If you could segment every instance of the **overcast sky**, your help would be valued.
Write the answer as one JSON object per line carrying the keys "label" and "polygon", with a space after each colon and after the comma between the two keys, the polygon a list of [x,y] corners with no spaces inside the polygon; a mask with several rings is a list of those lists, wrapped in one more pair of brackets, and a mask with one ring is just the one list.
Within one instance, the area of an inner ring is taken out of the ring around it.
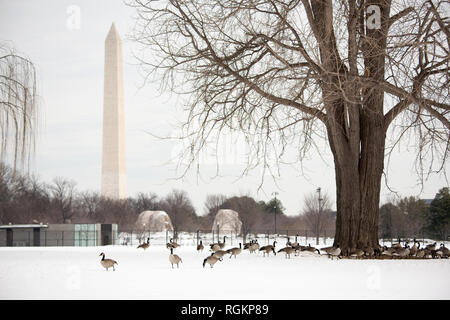
{"label": "overcast sky", "polygon": [[[160,136],[176,135],[176,123],[186,118],[179,98],[169,93],[158,94],[158,84],[145,84],[132,54],[137,48],[127,37],[132,30],[134,9],[128,7],[120,0],[71,1],[57,0],[0,0],[0,42],[9,42],[19,52],[30,58],[37,66],[39,96],[42,109],[36,155],[32,171],[47,183],[58,176],[76,181],[78,190],[100,190],[103,92],[104,40],[113,21],[123,39],[126,137],[127,194],[132,197],[138,192],[154,192],[163,197],[173,188],[183,189],[188,192],[199,214],[203,214],[203,204],[207,195],[217,193],[228,195],[250,194],[258,200],[268,200],[276,190],[289,215],[298,214],[303,206],[303,197],[321,187],[335,202],[335,188],[333,162],[329,153],[324,147],[323,160],[315,153],[305,160],[301,171],[286,167],[282,169],[277,187],[268,175],[261,189],[257,190],[261,180],[261,169],[256,169],[247,176],[237,180],[243,165],[241,160],[245,147],[235,141],[233,137],[226,138],[223,145],[227,157],[219,159],[221,177],[212,179],[215,174],[216,163],[210,159],[203,160],[200,168],[201,178],[194,172],[190,172],[185,179],[175,179],[182,172],[176,172],[174,163],[170,161],[180,146],[178,142],[154,139],[148,132]],[[414,146],[403,146],[391,160],[388,175],[390,188],[402,196],[419,196],[423,198],[433,198],[440,188],[448,185],[443,175],[434,175],[425,184],[422,192],[413,166]],[[392,195],[383,182],[382,202]]]}

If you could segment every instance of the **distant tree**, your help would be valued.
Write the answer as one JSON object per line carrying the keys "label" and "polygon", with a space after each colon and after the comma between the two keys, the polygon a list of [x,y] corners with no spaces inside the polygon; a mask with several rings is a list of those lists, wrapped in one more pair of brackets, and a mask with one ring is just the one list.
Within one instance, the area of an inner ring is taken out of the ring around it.
{"label": "distant tree", "polygon": [[75,204],[76,191],[75,187],[76,183],[74,181],[70,181],[60,177],[58,177],[53,179],[53,183],[50,187],[50,191],[52,196],[52,202],[54,209],[61,219],[63,223],[67,223],[71,222],[71,218],[76,214],[74,203]]}
{"label": "distant tree", "polygon": [[387,203],[385,204],[384,204],[380,207],[379,226],[380,235],[382,239],[387,239],[392,237],[394,233],[393,230],[394,229],[393,222],[393,218],[394,212],[399,209],[393,204],[391,203]]}
{"label": "distant tree", "polygon": [[7,223],[9,219],[8,217],[10,200],[12,196],[12,192],[10,186],[12,176],[12,172],[11,168],[6,165],[2,162],[0,162],[0,223],[3,224]]}
{"label": "distant tree", "polygon": [[139,192],[136,197],[137,198],[133,198],[133,201],[131,201],[134,205],[134,209],[139,213],[140,213],[147,210],[159,210],[160,206],[159,200],[158,196],[154,193],[150,192],[151,193],[147,193]]}
{"label": "distant tree", "polygon": [[29,163],[30,158],[34,151],[38,106],[36,94],[36,73],[34,65],[31,61],[22,55],[18,54],[9,46],[4,43],[0,43],[0,150],[0,161],[4,161],[7,154],[11,154],[11,160],[13,164],[13,173],[16,173],[16,167],[19,163],[22,169],[26,163]]}
{"label": "distant tree", "polygon": [[380,236],[385,239],[411,238],[420,236],[425,227],[428,209],[424,201],[412,196],[410,197],[406,197],[399,200],[392,199],[388,203],[384,204],[380,207],[379,228]]}
{"label": "distant tree", "polygon": [[272,198],[269,202],[260,201],[259,203],[261,207],[265,212],[273,214],[274,213],[283,215],[285,210],[285,208],[282,203],[280,199],[276,198]]}
{"label": "distant tree", "polygon": [[440,240],[442,240],[449,235],[450,223],[450,195],[448,186],[440,189],[431,203],[429,208],[429,212],[427,218],[428,223],[427,228],[432,234]]}
{"label": "distant tree", "polygon": [[262,213],[263,212],[260,206],[252,197],[248,196],[235,196],[227,199],[221,207],[225,209],[230,209],[235,211],[239,213],[239,218],[242,222],[241,231],[244,241],[245,241],[248,234],[257,227],[260,222]]}
{"label": "distant tree", "polygon": [[222,194],[209,194],[211,195],[207,195],[204,205],[204,212],[206,215],[210,215],[214,217],[218,210],[222,208],[228,197]]}
{"label": "distant tree", "polygon": [[311,193],[304,197],[304,207],[302,213],[304,217],[307,224],[312,231],[316,239],[316,245],[318,245],[320,236],[326,229],[330,229],[331,225],[335,222],[332,217],[331,204],[330,197],[326,194],[322,195],[320,201],[315,193]]}
{"label": "distant tree", "polygon": [[171,220],[175,233],[183,229],[189,225],[192,226],[192,221],[196,219],[196,215],[195,210],[189,197],[186,191],[174,189],[163,200],[160,205],[169,216]]}
{"label": "distant tree", "polygon": [[406,236],[411,237],[416,237],[420,235],[424,228],[426,223],[426,217],[428,213],[428,209],[424,201],[415,197],[406,197],[402,199],[396,204],[404,218],[403,221],[403,229]]}
{"label": "distant tree", "polygon": [[99,218],[98,217],[99,210],[101,206],[102,198],[101,194],[99,192],[85,191],[80,194],[80,198],[79,200],[81,215],[86,218],[90,221],[94,221]]}

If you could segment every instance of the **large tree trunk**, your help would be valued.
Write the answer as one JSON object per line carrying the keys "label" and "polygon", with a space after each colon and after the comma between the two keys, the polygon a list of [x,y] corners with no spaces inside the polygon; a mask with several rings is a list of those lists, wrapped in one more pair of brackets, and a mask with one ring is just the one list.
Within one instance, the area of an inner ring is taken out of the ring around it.
{"label": "large tree trunk", "polygon": [[[374,247],[378,245],[378,232],[379,198],[384,161],[384,132],[382,127],[373,127],[372,123],[362,121],[361,153],[355,154],[350,152],[338,155],[334,152],[335,163],[337,212],[336,229],[334,245],[339,245],[345,254],[347,249],[356,248]],[[344,147],[340,145],[331,149],[340,149]],[[372,137],[369,144],[369,137]],[[374,136],[378,138],[373,139]]]}

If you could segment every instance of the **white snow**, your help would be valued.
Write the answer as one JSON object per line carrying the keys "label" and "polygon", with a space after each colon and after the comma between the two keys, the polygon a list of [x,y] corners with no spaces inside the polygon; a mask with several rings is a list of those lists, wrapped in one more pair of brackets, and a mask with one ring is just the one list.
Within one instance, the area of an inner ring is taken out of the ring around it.
{"label": "white snow", "polygon": [[[203,253],[197,253],[195,245],[184,245],[174,251],[183,259],[179,269],[172,269],[168,259],[169,252],[163,245],[152,245],[146,250],[138,249],[134,246],[72,247],[0,247],[0,299],[179,299],[183,300],[238,299],[395,299],[450,299],[450,259],[422,260],[331,260],[324,256],[306,253],[286,259],[284,255],[265,257],[244,251],[235,259],[227,256],[212,269],[208,266],[202,267],[203,260],[209,253],[206,245]],[[100,266],[101,252],[118,262],[115,271],[107,271]],[[278,247],[285,246],[280,240]]]}

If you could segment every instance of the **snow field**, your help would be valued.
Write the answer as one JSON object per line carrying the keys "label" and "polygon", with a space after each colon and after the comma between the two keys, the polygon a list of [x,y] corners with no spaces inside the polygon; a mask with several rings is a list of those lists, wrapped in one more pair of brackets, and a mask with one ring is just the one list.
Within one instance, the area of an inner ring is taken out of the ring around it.
{"label": "snow field", "polygon": [[[182,300],[239,299],[280,299],[284,300],[297,299],[450,299],[450,259],[422,260],[332,260],[316,254],[305,253],[286,259],[284,253],[268,257],[243,251],[236,259],[226,256],[211,269],[208,265],[202,267],[203,259],[209,255],[208,247],[201,253],[196,252],[196,245],[178,247],[174,252],[183,259],[179,269],[172,269],[168,259],[169,251],[163,246],[151,246],[146,251],[129,246],[77,247],[24,247],[0,248],[0,299],[178,299]],[[105,252],[106,258],[117,260],[116,271],[106,271],[100,264],[100,252]]]}

